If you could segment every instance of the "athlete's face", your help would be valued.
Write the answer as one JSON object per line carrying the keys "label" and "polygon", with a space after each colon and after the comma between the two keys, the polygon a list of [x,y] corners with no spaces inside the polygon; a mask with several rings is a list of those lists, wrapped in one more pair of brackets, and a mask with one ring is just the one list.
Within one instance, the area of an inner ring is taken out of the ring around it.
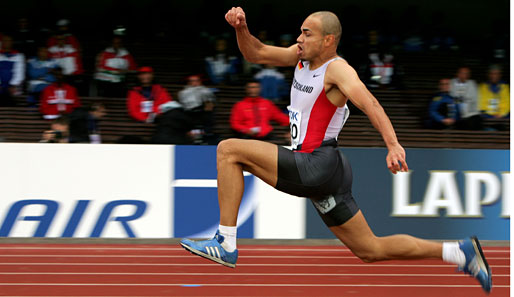
{"label": "athlete's face", "polygon": [[298,48],[297,53],[300,59],[309,61],[314,58],[320,54],[323,48],[324,37],[322,31],[322,27],[321,20],[317,17],[309,16],[304,22],[301,27],[301,35],[297,38]]}

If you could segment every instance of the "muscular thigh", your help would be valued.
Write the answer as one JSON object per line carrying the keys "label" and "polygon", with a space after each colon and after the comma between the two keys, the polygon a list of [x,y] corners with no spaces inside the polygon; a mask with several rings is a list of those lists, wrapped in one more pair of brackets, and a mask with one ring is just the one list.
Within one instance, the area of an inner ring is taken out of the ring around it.
{"label": "muscular thigh", "polygon": [[250,172],[272,186],[275,186],[277,182],[277,176],[278,150],[277,145],[270,143],[257,140],[233,139],[229,139],[221,142],[218,147],[218,161],[219,163],[220,154],[227,156],[242,166],[244,170]]}

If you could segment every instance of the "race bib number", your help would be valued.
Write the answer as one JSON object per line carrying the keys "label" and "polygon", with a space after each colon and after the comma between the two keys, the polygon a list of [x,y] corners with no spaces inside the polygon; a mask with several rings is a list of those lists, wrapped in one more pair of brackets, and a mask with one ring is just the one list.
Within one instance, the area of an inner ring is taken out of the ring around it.
{"label": "race bib number", "polygon": [[290,121],[290,125],[291,143],[293,149],[297,148],[299,144],[300,135],[301,121],[301,115],[300,111],[294,109],[289,106],[288,107]]}
{"label": "race bib number", "polygon": [[145,113],[149,113],[153,111],[153,101],[142,101],[141,104],[141,112]]}

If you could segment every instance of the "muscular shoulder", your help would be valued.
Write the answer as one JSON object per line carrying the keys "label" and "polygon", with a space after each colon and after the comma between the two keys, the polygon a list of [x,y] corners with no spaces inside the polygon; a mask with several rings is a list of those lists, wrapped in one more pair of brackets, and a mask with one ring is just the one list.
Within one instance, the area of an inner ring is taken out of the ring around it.
{"label": "muscular shoulder", "polygon": [[356,72],[352,66],[348,64],[347,60],[342,59],[338,59],[330,63],[327,68],[326,75],[326,83],[332,83],[344,81],[349,81],[358,80],[358,76]]}

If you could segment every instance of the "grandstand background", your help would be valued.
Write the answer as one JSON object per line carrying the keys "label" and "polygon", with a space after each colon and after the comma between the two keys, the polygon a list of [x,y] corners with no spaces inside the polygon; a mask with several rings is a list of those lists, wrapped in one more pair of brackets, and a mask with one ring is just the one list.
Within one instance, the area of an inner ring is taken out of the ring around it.
{"label": "grandstand background", "polygon": [[[54,28],[56,19],[65,18],[71,19],[71,29],[82,44],[83,63],[87,77],[93,75],[96,54],[108,45],[113,28],[118,25],[126,26],[128,32],[125,43],[139,65],[149,65],[154,67],[158,81],[168,89],[174,98],[185,83],[185,77],[191,74],[205,72],[204,57],[212,52],[213,45],[206,36],[218,36],[227,34],[231,51],[238,53],[234,35],[222,16],[231,5],[244,5],[252,32],[267,31],[269,38],[276,41],[281,34],[289,33],[295,38],[302,21],[308,12],[327,8],[337,13],[342,20],[343,30],[340,52],[361,74],[366,55],[367,33],[375,29],[397,41],[389,44],[401,68],[402,87],[391,90],[372,90],[391,118],[402,144],[407,147],[458,148],[496,148],[505,149],[509,147],[509,131],[428,130],[423,128],[423,122],[429,102],[437,87],[438,80],[443,77],[453,77],[458,66],[467,65],[472,69],[472,78],[480,82],[486,79],[487,67],[492,63],[500,63],[505,69],[509,69],[509,1],[453,1],[437,1],[408,4],[404,1],[388,1],[377,6],[374,1],[280,1],[261,1],[257,2],[225,1],[93,1],[82,2],[52,1],[2,1],[0,10],[7,12],[0,20],[0,27],[4,31],[12,30],[18,18],[27,16],[33,28]],[[20,96],[18,107],[0,107],[0,137],[9,142],[37,142],[48,125],[38,113],[24,107],[25,99]],[[154,130],[153,124],[137,123],[128,117],[124,99],[91,97],[86,93],[79,95],[84,103],[102,101],[107,105],[108,114],[101,124],[103,142],[114,143],[122,135],[136,135],[148,141]],[[228,121],[230,107],[244,96],[244,83],[250,76],[242,74],[236,83],[221,86],[209,85],[218,88],[215,130],[222,139],[232,136]],[[340,137],[340,143],[345,146],[384,146],[381,138],[364,116],[352,107],[352,115]],[[458,46],[455,50],[424,50],[417,52],[403,52],[400,42],[411,33],[427,38],[438,31],[444,31],[454,37]],[[499,60],[493,58],[494,49],[505,49],[506,56]],[[509,71],[504,71],[503,80],[509,81]],[[508,121],[504,119],[503,124],[509,126]],[[278,131],[286,131],[281,127],[277,127]],[[282,145],[284,140],[275,140]],[[490,120],[490,125],[498,122]]]}

